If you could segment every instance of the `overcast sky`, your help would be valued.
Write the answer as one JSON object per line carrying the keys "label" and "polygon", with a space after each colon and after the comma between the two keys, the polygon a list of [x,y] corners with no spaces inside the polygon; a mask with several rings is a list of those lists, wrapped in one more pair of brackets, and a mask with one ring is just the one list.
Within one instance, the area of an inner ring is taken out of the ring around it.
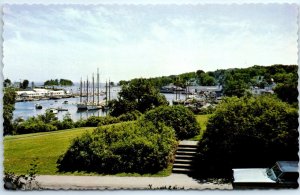
{"label": "overcast sky", "polygon": [[126,80],[138,77],[150,77],[176,74],[199,70],[209,71],[219,69],[238,67],[248,67],[256,64],[260,65],[283,64],[297,64],[297,6],[290,4],[244,4],[238,5],[145,5],[138,6],[134,5],[87,5],[83,6],[77,5],[5,5],[3,10],[4,30],[3,35],[4,39],[3,48],[4,77],[16,81],[27,79],[31,81],[43,81],[53,78],[65,78],[77,82],[82,77],[91,76],[99,67],[101,74],[101,82],[109,78],[114,81]]}

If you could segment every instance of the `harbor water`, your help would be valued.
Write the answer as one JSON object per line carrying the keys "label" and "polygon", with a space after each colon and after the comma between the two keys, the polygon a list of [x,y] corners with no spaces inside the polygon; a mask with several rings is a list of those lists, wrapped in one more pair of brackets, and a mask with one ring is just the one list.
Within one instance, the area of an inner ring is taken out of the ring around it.
{"label": "harbor water", "polygon": [[[26,120],[30,117],[45,114],[46,110],[50,108],[59,108],[66,109],[69,111],[59,111],[57,115],[58,119],[62,120],[66,114],[70,115],[73,121],[76,121],[80,119],[85,119],[91,116],[106,116],[107,112],[101,109],[99,110],[77,111],[77,105],[80,101],[79,96],[74,98],[65,98],[54,100],[41,100],[37,101],[17,102],[15,104],[15,109],[13,113],[13,120],[20,117]],[[111,92],[111,99],[115,99],[117,98],[120,87],[112,87]],[[164,94],[169,103],[172,104],[172,100],[176,99],[175,94]],[[42,106],[42,109],[36,109],[34,105],[39,104]],[[181,94],[179,99],[185,99],[185,95]],[[99,96],[100,100],[102,100],[106,97],[105,96]],[[98,97],[95,96],[94,99],[96,101]],[[82,97],[84,101],[86,97]],[[90,101],[92,97],[89,97]],[[64,102],[67,101],[67,103]]]}

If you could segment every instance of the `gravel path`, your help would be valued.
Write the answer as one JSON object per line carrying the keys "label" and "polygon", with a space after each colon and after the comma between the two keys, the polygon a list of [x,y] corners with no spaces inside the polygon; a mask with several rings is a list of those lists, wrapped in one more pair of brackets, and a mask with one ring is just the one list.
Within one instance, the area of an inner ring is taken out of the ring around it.
{"label": "gravel path", "polygon": [[232,185],[230,184],[199,183],[194,179],[186,175],[182,174],[171,174],[170,176],[164,177],[129,177],[107,176],[65,176],[45,175],[37,176],[36,179],[41,187],[44,189],[65,190],[102,190],[109,189],[107,190],[116,189],[150,189],[150,184],[152,189],[158,189],[163,188],[176,187],[176,189],[196,189],[200,190],[207,189],[232,189]]}

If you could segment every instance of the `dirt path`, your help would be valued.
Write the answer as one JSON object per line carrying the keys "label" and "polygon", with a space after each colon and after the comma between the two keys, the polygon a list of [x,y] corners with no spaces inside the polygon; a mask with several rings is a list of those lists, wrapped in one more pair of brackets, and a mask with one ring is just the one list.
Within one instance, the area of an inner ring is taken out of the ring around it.
{"label": "dirt path", "polygon": [[199,183],[194,179],[183,174],[172,174],[167,177],[129,177],[107,176],[63,176],[45,175],[37,176],[37,180],[43,189],[56,189],[54,190],[63,189],[65,190],[70,189],[77,190],[79,189],[84,190],[84,189],[88,190],[121,189],[149,189],[153,189],[175,187],[178,189],[196,189],[200,190],[207,189],[232,189],[232,185],[230,184]]}

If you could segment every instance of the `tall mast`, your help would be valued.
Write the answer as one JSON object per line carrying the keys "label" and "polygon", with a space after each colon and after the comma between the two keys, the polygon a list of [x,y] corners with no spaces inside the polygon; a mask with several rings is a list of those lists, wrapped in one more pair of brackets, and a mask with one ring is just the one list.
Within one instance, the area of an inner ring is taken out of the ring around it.
{"label": "tall mast", "polygon": [[87,77],[87,104],[88,102],[88,98],[89,94],[88,93],[89,93],[88,86],[89,88],[88,81],[88,75]]}
{"label": "tall mast", "polygon": [[85,88],[86,84],[84,80],[83,82],[83,94],[85,94]]}
{"label": "tall mast", "polygon": [[93,81],[92,85],[93,89],[92,93],[93,97],[92,95],[93,106],[94,104],[94,74],[93,72],[92,79],[92,83]]}
{"label": "tall mast", "polygon": [[110,93],[110,78],[109,81],[108,85],[109,93],[109,102],[111,100]]}
{"label": "tall mast", "polygon": [[99,74],[99,68],[97,68],[97,95],[98,93],[97,98],[97,104],[99,107],[99,101],[100,91],[99,93],[100,87]]}
{"label": "tall mast", "polygon": [[107,79],[106,81],[106,106],[107,104],[108,99],[107,92],[108,92],[107,89],[108,85],[107,87]]}
{"label": "tall mast", "polygon": [[80,85],[80,103],[82,103],[82,78],[81,76]]}

